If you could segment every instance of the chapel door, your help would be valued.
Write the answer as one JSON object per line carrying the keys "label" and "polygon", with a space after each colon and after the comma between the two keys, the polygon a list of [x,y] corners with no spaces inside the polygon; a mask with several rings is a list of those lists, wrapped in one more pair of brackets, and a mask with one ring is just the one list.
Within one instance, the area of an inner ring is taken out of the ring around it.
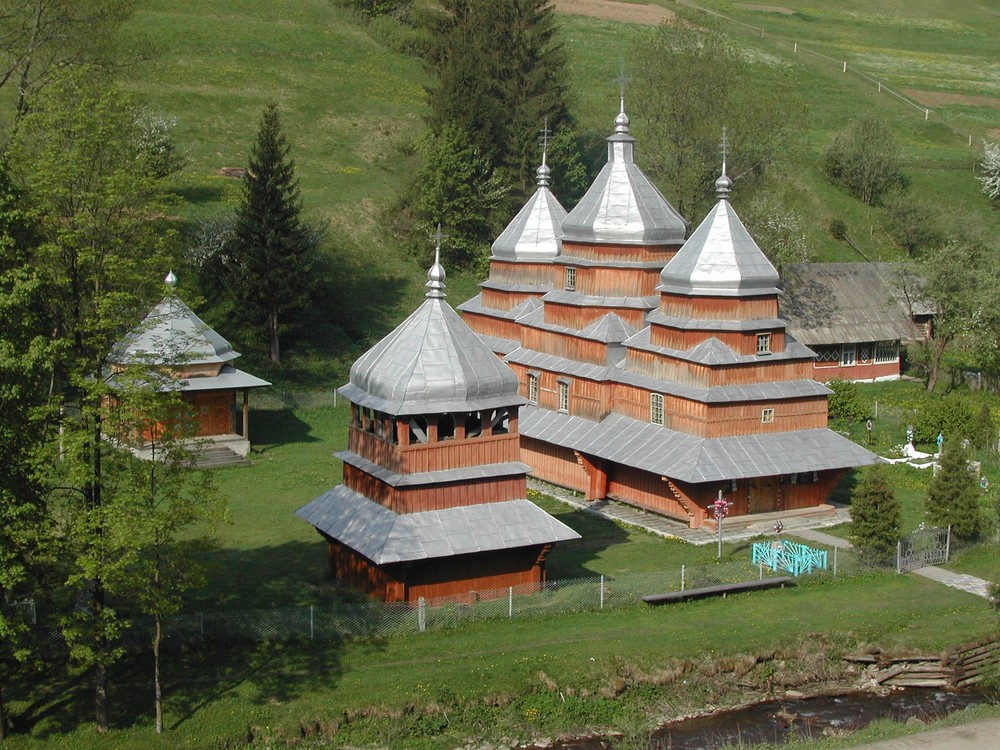
{"label": "chapel door", "polygon": [[753,478],[750,483],[749,513],[758,513],[773,512],[778,510],[778,476]]}

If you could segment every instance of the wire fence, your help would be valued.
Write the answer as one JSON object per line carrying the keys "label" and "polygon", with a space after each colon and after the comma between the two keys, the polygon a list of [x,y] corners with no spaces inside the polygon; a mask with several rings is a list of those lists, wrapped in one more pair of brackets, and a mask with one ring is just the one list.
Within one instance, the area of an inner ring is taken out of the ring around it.
{"label": "wire fence", "polygon": [[348,402],[338,395],[334,387],[327,390],[293,390],[273,388],[261,389],[253,394],[252,405],[254,409],[265,410],[279,410],[286,409],[331,407],[335,408],[345,406]]}
{"label": "wire fence", "polygon": [[[520,619],[625,608],[641,604],[644,596],[736,583],[746,583],[786,573],[750,563],[749,559],[693,566],[683,565],[672,570],[570,579],[469,592],[461,595],[403,603],[368,602],[265,609],[179,614],[166,618],[163,624],[163,648],[175,648],[196,644],[232,645],[303,640],[323,641],[368,640],[458,628],[472,623]],[[829,552],[827,569],[800,576],[800,580],[895,573],[895,561],[872,562],[853,550],[833,549]],[[120,637],[120,647],[137,653],[150,647],[154,624],[149,618],[136,618]],[[49,654],[65,653],[65,644],[60,629],[40,626],[35,631]]]}
{"label": "wire fence", "polygon": [[[799,41],[769,32],[765,29],[739,20],[719,11],[701,6],[689,0],[674,0],[678,4],[698,12],[717,18],[751,33],[755,36],[784,46],[794,53],[803,53],[832,64],[844,74],[853,76],[876,88],[878,92],[887,94],[920,113],[925,121],[933,121],[939,123],[966,142],[968,147],[975,148],[973,144],[974,138],[972,134],[956,126],[944,118],[936,110],[917,101],[879,79],[865,72],[847,60],[828,55],[811,48]],[[953,166],[936,168],[970,168],[970,162],[960,162]],[[975,172],[977,163],[975,159],[971,163],[971,169]]]}

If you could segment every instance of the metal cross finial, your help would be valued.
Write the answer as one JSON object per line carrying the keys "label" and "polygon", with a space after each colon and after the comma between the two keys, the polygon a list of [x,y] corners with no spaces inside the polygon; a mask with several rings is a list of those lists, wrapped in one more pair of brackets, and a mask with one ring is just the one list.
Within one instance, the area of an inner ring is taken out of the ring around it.
{"label": "metal cross finial", "polygon": [[547,116],[544,120],[543,129],[540,131],[543,148],[542,159],[542,165],[546,165],[547,146],[552,133],[552,132],[548,127],[548,119]]}
{"label": "metal cross finial", "polygon": [[621,112],[624,112],[624,104],[625,88],[626,84],[630,82],[630,78],[626,77],[624,60],[620,59],[620,68],[618,77],[616,78],[614,82],[619,84],[620,92],[620,100]]}
{"label": "metal cross finial", "polygon": [[726,164],[728,153],[728,147],[727,130],[726,126],[723,126],[722,131],[721,145],[722,161],[722,173],[726,174]]}
{"label": "metal cross finial", "polygon": [[437,224],[436,231],[432,238],[435,240],[436,252],[435,262],[437,263],[439,257],[442,239],[448,238],[448,235],[442,234],[441,228],[441,224],[439,221]]}

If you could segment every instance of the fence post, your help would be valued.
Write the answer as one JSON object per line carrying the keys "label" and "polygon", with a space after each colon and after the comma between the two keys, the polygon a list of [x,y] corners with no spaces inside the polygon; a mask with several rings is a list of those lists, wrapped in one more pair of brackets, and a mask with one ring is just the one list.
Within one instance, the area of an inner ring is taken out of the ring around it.
{"label": "fence post", "polygon": [[758,565],[759,571],[759,580],[763,580],[763,563],[759,561]]}
{"label": "fence post", "polygon": [[833,551],[833,576],[837,578],[838,570],[838,547],[834,546]]}
{"label": "fence post", "polygon": [[844,61],[843,66],[843,73],[845,73],[846,75],[847,69],[847,61]]}
{"label": "fence post", "polygon": [[682,564],[681,569],[681,592],[685,591],[685,566],[686,565]]}
{"label": "fence post", "polygon": [[422,595],[418,600],[418,627],[420,632],[424,632],[426,628],[425,615],[425,600]]}
{"label": "fence post", "polygon": [[945,559],[946,564],[950,559],[950,551],[951,531],[951,527],[950,523],[947,529]]}
{"label": "fence post", "polygon": [[897,543],[897,563],[896,565],[897,573],[902,573],[901,566],[901,552],[902,540],[898,538]]}
{"label": "fence post", "polygon": [[797,42],[794,43],[793,52],[797,53]]}
{"label": "fence post", "polygon": [[604,585],[605,579],[603,573],[600,577],[600,609],[604,608],[605,589]]}
{"label": "fence post", "polygon": [[509,587],[508,608],[508,616],[511,620],[513,616],[513,587],[511,586]]}
{"label": "fence post", "polygon": [[310,604],[310,639],[314,641],[314,606]]}

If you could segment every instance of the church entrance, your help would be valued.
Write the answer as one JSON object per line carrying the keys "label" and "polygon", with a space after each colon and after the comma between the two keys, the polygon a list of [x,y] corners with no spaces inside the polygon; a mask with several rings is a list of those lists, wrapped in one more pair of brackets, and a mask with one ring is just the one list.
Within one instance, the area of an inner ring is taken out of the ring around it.
{"label": "church entrance", "polygon": [[197,436],[225,435],[232,432],[231,419],[231,404],[232,394],[228,392],[194,393],[191,398],[197,421]]}
{"label": "church entrance", "polygon": [[750,483],[750,492],[748,513],[756,513],[774,512],[778,510],[778,476],[753,478]]}

